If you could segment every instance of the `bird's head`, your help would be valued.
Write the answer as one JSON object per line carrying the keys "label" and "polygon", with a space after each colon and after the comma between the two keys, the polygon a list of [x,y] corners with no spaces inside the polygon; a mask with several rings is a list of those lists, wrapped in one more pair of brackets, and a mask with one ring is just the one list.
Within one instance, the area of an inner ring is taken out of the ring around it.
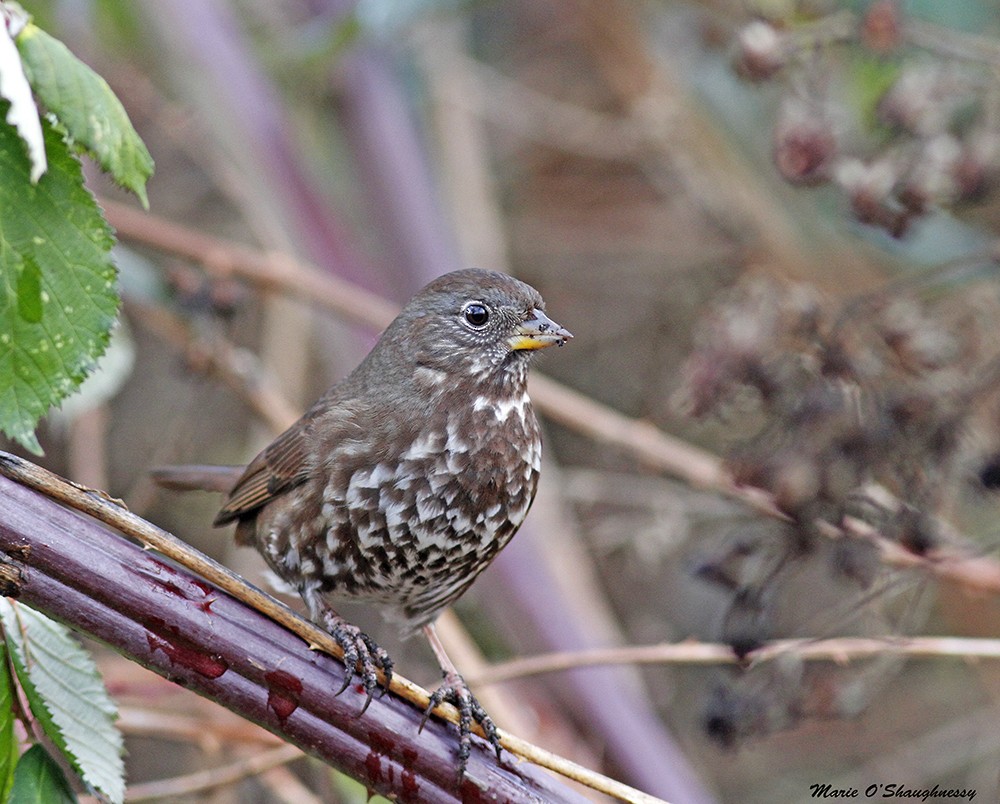
{"label": "bird's head", "polygon": [[543,299],[533,287],[505,274],[477,269],[468,269],[447,274],[430,283],[409,302],[391,329],[399,325],[399,335],[404,336],[414,365],[445,382],[461,382],[470,376],[480,380],[515,375],[522,381],[527,367],[527,358],[537,350],[552,345],[561,345],[572,337],[571,333],[547,317]]}

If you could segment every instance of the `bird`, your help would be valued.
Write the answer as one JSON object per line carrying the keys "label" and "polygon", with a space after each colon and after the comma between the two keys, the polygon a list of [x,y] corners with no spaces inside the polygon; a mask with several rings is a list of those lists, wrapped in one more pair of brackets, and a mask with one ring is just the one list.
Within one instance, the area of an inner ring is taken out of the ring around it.
{"label": "bird", "polygon": [[[381,670],[387,688],[394,666],[386,650],[336,611],[340,602],[357,601],[374,607],[406,637],[422,629],[440,665],[443,681],[431,697],[424,719],[444,700],[459,709],[458,775],[463,776],[471,752],[471,722],[477,722],[501,760],[498,730],[446,653],[433,624],[440,613],[458,599],[507,544],[523,522],[535,496],[541,465],[540,429],[527,392],[528,368],[537,350],[569,341],[573,334],[546,316],[543,298],[533,287],[507,274],[475,268],[450,272],[432,281],[409,301],[354,371],[331,387],[295,422],[251,461],[230,489],[214,521],[216,527],[235,523],[237,543],[256,547],[277,577],[298,591],[312,620],[327,630],[341,647],[347,673],[341,693],[357,671],[370,703]],[[153,472],[160,484],[184,489],[216,485],[199,467],[172,467]]]}

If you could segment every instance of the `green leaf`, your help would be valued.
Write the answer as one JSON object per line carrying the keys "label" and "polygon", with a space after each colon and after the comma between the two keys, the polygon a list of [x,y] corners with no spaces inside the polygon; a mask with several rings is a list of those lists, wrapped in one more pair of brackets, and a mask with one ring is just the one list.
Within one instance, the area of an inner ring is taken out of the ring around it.
{"label": "green leaf", "polygon": [[119,184],[135,193],[147,209],[148,203],[145,186],[154,169],[152,157],[133,127],[124,108],[104,79],[73,55],[65,45],[30,22],[15,39],[28,81],[39,98],[65,129],[71,140],[87,149],[97,161]]}
{"label": "green leaf", "polygon": [[36,744],[27,750],[18,762],[14,775],[14,780],[8,804],[74,804],[77,800],[68,783],[61,769],[43,746]]}
{"label": "green leaf", "polygon": [[30,323],[38,323],[42,320],[43,312],[41,280],[41,269],[30,255],[25,255],[23,260],[22,269],[17,276],[17,292],[18,312],[21,318]]}
{"label": "green leaf", "polygon": [[124,771],[121,734],[114,725],[116,708],[106,691],[92,658],[72,637],[64,626],[25,606],[0,598],[0,618],[17,677],[33,714],[48,736],[87,785],[101,792],[110,802],[121,802],[124,797]]}
{"label": "green leaf", "polygon": [[5,643],[0,640],[0,801],[7,801],[13,780],[15,767],[18,757],[18,744],[14,732],[14,683],[12,677]]}
{"label": "green leaf", "polygon": [[[94,199],[84,187],[81,166],[57,132],[46,121],[43,125],[50,169],[35,186],[30,182],[28,158],[14,128],[0,123],[0,341],[0,430],[35,452],[41,451],[34,433],[38,420],[77,388],[106,349],[118,306],[116,272],[110,257],[114,239]],[[5,105],[0,101],[0,116]]]}

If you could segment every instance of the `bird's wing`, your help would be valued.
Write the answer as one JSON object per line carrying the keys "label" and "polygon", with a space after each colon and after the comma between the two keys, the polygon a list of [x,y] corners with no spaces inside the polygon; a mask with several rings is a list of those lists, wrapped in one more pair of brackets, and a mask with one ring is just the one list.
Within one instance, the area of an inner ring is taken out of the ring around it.
{"label": "bird's wing", "polygon": [[308,433],[316,414],[311,410],[261,452],[248,466],[229,494],[228,498],[214,520],[214,525],[221,525],[240,518],[252,513],[280,494],[303,483],[308,477]]}

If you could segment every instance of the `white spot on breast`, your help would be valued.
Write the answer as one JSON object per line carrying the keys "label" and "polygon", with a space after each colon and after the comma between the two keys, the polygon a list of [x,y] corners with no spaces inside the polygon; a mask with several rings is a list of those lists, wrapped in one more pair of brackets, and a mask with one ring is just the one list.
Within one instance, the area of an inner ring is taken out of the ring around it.
{"label": "white spot on breast", "polygon": [[370,469],[360,469],[351,476],[344,499],[351,508],[364,506],[369,509],[370,505],[365,503],[369,496],[361,491],[380,488],[387,483],[391,483],[395,478],[395,472],[383,463],[378,463]]}
{"label": "white spot on breast", "polygon": [[539,439],[535,439],[531,444],[527,458],[527,462],[530,468],[528,472],[526,472],[526,476],[531,476],[531,471],[540,472],[541,468],[541,443]]}
{"label": "white spot on breast", "polygon": [[386,528],[391,532],[400,530],[401,526],[407,523],[408,519],[407,513],[408,507],[405,503],[395,503],[386,507],[384,512],[385,516]]}
{"label": "white spot on breast", "polygon": [[484,511],[480,511],[477,516],[476,524],[481,525],[485,524],[485,530],[490,533],[495,532],[502,517],[499,516],[503,508],[502,504],[496,503],[488,508]]}
{"label": "white spot on breast", "polygon": [[364,490],[373,488],[370,483],[373,470],[361,470],[356,472],[351,476],[345,496],[345,502],[349,508],[369,507]]}
{"label": "white spot on breast", "polygon": [[436,387],[442,385],[448,375],[443,371],[422,365],[416,368],[415,377],[418,384],[432,387]]}
{"label": "white spot on breast", "polygon": [[446,431],[447,437],[445,447],[447,452],[461,453],[468,452],[470,447],[469,443],[459,434],[459,427],[452,416],[449,416],[446,426]]}
{"label": "white spot on breast", "polygon": [[452,512],[452,516],[450,520],[452,527],[457,534],[464,534],[472,530],[472,522],[462,513],[456,510]]}
{"label": "white spot on breast", "polygon": [[435,442],[435,435],[432,428],[427,428],[410,446],[401,456],[401,460],[421,460],[436,455],[439,451],[436,447]]}
{"label": "white spot on breast", "polygon": [[432,495],[422,495],[417,497],[416,506],[418,516],[422,521],[426,521],[441,515],[444,511],[444,507],[440,498]]}
{"label": "white spot on breast", "polygon": [[509,399],[494,401],[482,396],[477,397],[473,404],[473,411],[489,410],[493,412],[498,422],[505,422],[515,411],[523,424],[526,420],[529,398],[525,392],[520,395]]}

